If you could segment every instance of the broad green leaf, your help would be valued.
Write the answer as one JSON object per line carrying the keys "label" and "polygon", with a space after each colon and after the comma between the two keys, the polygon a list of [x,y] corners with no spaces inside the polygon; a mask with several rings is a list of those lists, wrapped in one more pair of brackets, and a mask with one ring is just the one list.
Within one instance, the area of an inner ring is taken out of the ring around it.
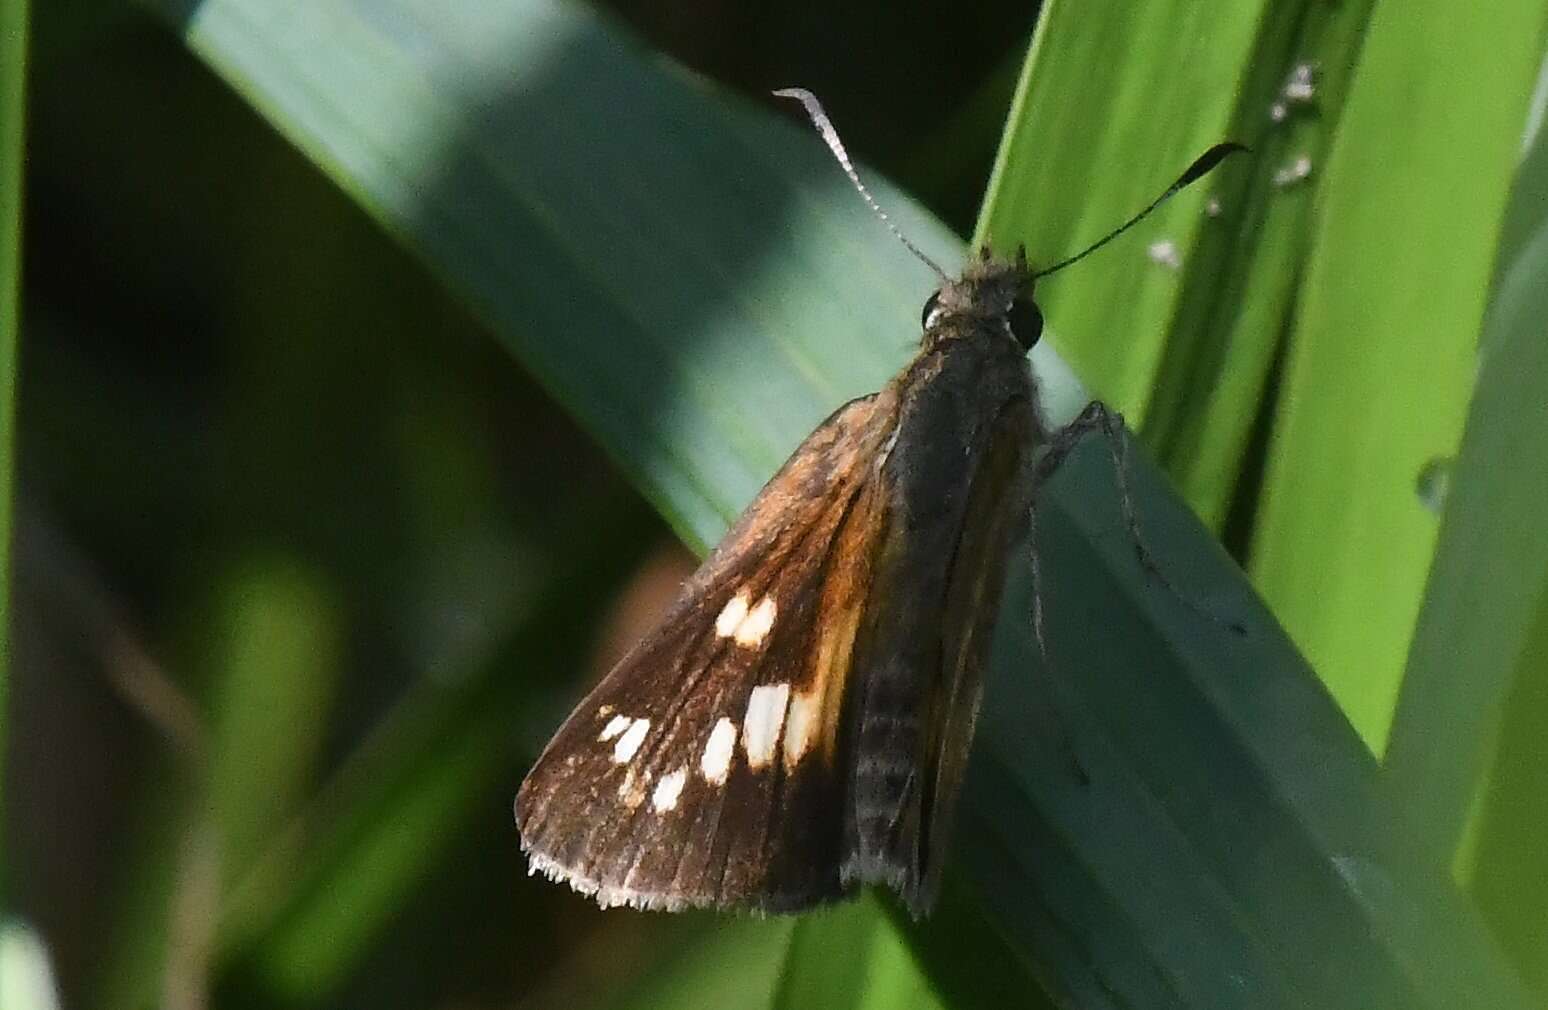
{"label": "broad green leaf", "polygon": [[1466,824],[1470,843],[1460,854],[1462,876],[1524,973],[1540,987],[1548,985],[1540,909],[1545,898],[1541,835],[1547,814],[1541,782],[1548,756],[1543,744],[1548,728],[1548,546],[1540,520],[1548,489],[1548,349],[1542,337],[1542,320],[1548,317],[1548,213],[1541,197],[1548,182],[1548,139],[1538,132],[1520,171],[1505,222],[1507,235],[1477,359],[1477,381],[1458,458],[1448,469],[1444,516],[1385,763],[1393,787],[1391,833],[1420,864],[1443,867],[1458,858]]}
{"label": "broad green leaf", "polygon": [[[410,0],[363,5],[211,0],[192,8],[169,4],[193,48],[483,314],[510,351],[583,421],[691,543],[708,544],[813,424],[849,396],[875,388],[907,358],[930,277],[869,217],[815,139],[651,61],[578,8],[524,0],[451,8]],[[965,794],[958,850],[963,886],[948,893],[941,922],[969,914],[993,925],[1009,952],[999,977],[1012,992],[1029,972],[1056,993],[1086,1005],[1451,1006],[1464,995],[1498,1006],[1526,1006],[1525,997],[1464,907],[1447,891],[1396,880],[1362,833],[1376,778],[1369,756],[1226,557],[1141,459],[1132,461],[1137,505],[1161,562],[1184,589],[1246,630],[1233,636],[1147,581],[1120,526],[1106,451],[1092,446],[1051,486],[1042,525],[1053,673],[1041,675],[1023,620],[1003,620],[984,724]],[[933,257],[958,262],[958,243],[879,179],[877,197]],[[781,922],[736,941],[728,962],[783,965]],[[702,1002],[698,982],[652,990],[651,1003]],[[1090,781],[1083,784],[1047,726],[1063,726]],[[1026,613],[1025,582],[1018,579],[1006,613]],[[1050,378],[1056,397],[1073,384]]]}
{"label": "broad green leaf", "polygon": [[1374,751],[1382,753],[1435,542],[1436,519],[1418,494],[1423,474],[1455,455],[1476,371],[1475,351],[1505,202],[1517,157],[1548,10],[1539,0],[1513,0],[1471,13],[1441,0],[1377,3],[1321,184],[1316,231],[1294,320],[1250,565],[1255,582]]}

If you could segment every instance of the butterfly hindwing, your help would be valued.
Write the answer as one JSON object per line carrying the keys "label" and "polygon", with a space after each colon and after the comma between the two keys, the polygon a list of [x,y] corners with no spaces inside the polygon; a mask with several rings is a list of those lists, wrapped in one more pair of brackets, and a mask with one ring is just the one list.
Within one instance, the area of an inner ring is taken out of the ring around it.
{"label": "butterfly hindwing", "polygon": [[861,619],[875,546],[887,524],[879,468],[896,421],[896,397],[885,391],[847,404],[814,432],[763,490],[683,590],[665,618],[578,706],[525,780],[517,799],[517,818],[531,864],[608,903],[664,908],[734,904],[779,910],[842,896],[842,806],[847,768],[841,729],[854,639]]}

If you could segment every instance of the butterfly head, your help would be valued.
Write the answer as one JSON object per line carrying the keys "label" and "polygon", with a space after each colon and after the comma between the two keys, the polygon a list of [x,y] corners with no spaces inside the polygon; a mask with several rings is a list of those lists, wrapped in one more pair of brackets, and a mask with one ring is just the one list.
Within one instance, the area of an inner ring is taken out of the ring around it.
{"label": "butterfly head", "polygon": [[1027,351],[1035,345],[1043,330],[1043,317],[1033,298],[1033,274],[1027,265],[1024,250],[1019,250],[1014,260],[998,259],[985,247],[957,279],[946,282],[925,302],[922,313],[923,341],[927,345],[945,337],[966,331],[1004,333]]}

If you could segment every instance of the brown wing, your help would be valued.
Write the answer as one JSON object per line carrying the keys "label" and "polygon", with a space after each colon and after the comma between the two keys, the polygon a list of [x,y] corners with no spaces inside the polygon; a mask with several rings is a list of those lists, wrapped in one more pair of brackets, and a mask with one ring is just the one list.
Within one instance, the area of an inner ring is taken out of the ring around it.
{"label": "brown wing", "polygon": [[815,431],[772,479],[690,581],[660,624],[579,704],[527,776],[516,799],[516,817],[531,866],[609,904],[667,908],[734,905],[785,911],[841,896],[849,886],[840,878],[847,768],[842,727],[850,659],[889,502],[880,471],[895,432],[898,397],[890,389],[845,405]]}
{"label": "brown wing", "polygon": [[1027,436],[1034,423],[1025,400],[1009,405],[995,425],[973,481],[966,517],[949,572],[942,621],[942,669],[930,693],[931,729],[924,742],[926,792],[921,798],[924,821],[916,853],[920,869],[916,893],[918,902],[931,903],[938,888],[940,872],[955,815],[956,800],[968,759],[982,695],[982,679],[989,655],[1011,548],[1025,527],[1029,500],[1026,468]]}

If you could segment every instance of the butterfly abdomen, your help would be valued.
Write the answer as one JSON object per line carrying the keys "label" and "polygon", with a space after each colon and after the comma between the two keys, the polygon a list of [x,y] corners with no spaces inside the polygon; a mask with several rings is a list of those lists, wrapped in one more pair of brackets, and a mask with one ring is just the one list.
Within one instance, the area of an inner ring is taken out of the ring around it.
{"label": "butterfly abdomen", "polygon": [[859,687],[865,693],[855,706],[854,754],[849,789],[846,840],[848,856],[840,875],[846,880],[881,883],[902,891],[917,868],[917,853],[913,850],[919,827],[919,776],[924,737],[921,708],[921,679],[914,670],[890,665],[872,670]]}

